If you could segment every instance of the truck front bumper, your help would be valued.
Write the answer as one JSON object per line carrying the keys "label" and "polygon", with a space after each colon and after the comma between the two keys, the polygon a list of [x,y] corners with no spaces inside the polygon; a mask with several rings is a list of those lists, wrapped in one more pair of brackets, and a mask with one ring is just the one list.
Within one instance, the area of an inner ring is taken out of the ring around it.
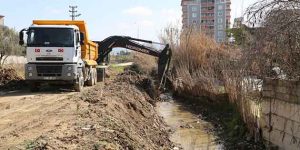
{"label": "truck front bumper", "polygon": [[26,80],[39,81],[76,81],[76,79],[78,75],[77,64],[26,64],[25,67],[25,78]]}

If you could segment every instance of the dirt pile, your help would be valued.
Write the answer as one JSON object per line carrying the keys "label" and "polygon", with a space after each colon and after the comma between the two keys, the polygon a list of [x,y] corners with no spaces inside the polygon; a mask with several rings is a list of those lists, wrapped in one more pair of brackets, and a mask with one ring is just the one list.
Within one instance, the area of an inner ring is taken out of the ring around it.
{"label": "dirt pile", "polygon": [[118,82],[126,82],[126,83],[135,85],[141,90],[146,92],[151,98],[152,99],[148,99],[151,103],[152,104],[156,104],[154,103],[158,100],[160,92],[158,89],[158,84],[155,79],[147,74],[141,74],[138,72],[130,70],[128,70],[123,73],[122,73],[117,77],[115,81]]}
{"label": "dirt pile", "polygon": [[0,90],[12,90],[19,89],[25,86],[23,79],[17,73],[15,69],[7,68],[4,68],[0,69]]}
{"label": "dirt pile", "polygon": [[2,68],[1,70],[0,68],[0,86],[2,86],[9,83],[9,82],[13,81],[17,81],[22,80],[22,78],[18,76],[17,72],[13,69]]}
{"label": "dirt pile", "polygon": [[[135,85],[121,80],[122,77],[118,77],[113,81],[109,81],[103,85],[100,84],[94,87],[89,88],[84,92],[80,94],[76,94],[62,101],[61,102],[54,111],[47,112],[44,116],[40,116],[40,118],[44,118],[38,126],[34,128],[26,127],[26,132],[32,130],[36,132],[39,128],[48,130],[46,131],[40,130],[39,135],[29,139],[24,139],[21,147],[32,149],[118,149],[171,149],[173,146],[168,137],[168,133],[161,117],[158,116],[153,105],[149,101],[151,98],[142,90]],[[46,127],[48,117],[53,118],[53,115],[57,117],[57,120]],[[65,120],[62,117],[67,116]]]}

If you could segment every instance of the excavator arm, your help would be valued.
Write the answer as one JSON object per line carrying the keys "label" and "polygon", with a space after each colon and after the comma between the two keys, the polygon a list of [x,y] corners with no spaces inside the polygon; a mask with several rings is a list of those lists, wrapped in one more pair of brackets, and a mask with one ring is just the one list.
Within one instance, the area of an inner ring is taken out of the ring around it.
{"label": "excavator arm", "polygon": [[[106,59],[111,51],[115,48],[119,47],[120,48],[124,48],[142,53],[156,57],[158,57],[158,74],[160,82],[160,88],[163,87],[166,81],[166,72],[168,71],[171,59],[172,53],[172,52],[169,45],[167,43],[167,45],[150,41],[139,39],[123,36],[111,36],[102,41],[95,41],[98,45],[98,55],[97,63],[100,64],[105,63]],[[164,45],[164,47],[161,51],[155,48],[146,46],[140,43],[156,44],[163,45]]]}

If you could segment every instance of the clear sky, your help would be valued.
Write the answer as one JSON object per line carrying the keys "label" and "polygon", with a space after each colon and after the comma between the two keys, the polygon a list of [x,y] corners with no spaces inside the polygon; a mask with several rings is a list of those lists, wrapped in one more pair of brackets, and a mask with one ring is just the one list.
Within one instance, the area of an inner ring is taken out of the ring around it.
{"label": "clear sky", "polygon": [[[5,15],[5,25],[16,28],[18,30],[28,27],[34,19],[70,19],[68,9],[69,11],[69,5],[78,5],[78,11],[82,14],[77,20],[85,20],[88,26],[90,37],[93,40],[101,40],[108,36],[117,35],[124,35],[146,39],[157,41],[157,38],[163,28],[171,23],[180,26],[181,24],[181,0],[0,0],[1,3],[0,8],[0,15]],[[255,2],[255,0],[244,0],[244,5],[242,8],[242,0],[232,0],[232,18],[241,16],[242,9]]]}

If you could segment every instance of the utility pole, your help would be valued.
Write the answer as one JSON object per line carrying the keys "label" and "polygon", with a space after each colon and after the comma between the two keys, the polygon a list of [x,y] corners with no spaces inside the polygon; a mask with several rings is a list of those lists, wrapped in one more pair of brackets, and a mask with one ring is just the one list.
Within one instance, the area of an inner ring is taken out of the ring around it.
{"label": "utility pole", "polygon": [[81,16],[81,14],[76,13],[79,11],[75,10],[79,7],[77,6],[69,6],[70,10],[68,11],[72,14],[69,16],[73,19],[71,20],[75,20],[75,18]]}

